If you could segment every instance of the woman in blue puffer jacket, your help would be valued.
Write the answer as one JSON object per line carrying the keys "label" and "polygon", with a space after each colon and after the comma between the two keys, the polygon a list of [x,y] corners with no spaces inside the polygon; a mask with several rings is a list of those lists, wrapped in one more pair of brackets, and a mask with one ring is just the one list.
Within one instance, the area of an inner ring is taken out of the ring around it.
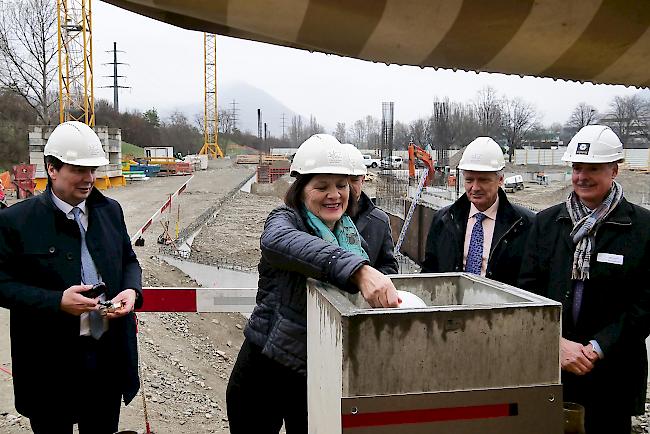
{"label": "woman in blue puffer jacket", "polygon": [[297,178],[286,194],[285,205],[273,210],[267,218],[260,243],[262,256],[259,265],[259,280],[256,306],[244,331],[245,339],[232,372],[227,389],[227,408],[231,434],[252,434],[279,433],[284,422],[286,434],[307,433],[306,336],[306,279],[310,277],[331,283],[350,293],[360,292],[372,307],[397,307],[398,295],[389,278],[370,266],[363,241],[350,217],[356,202],[350,199],[348,178],[353,172],[352,163],[346,149],[332,135],[318,134],[307,139],[295,154],[290,173]]}

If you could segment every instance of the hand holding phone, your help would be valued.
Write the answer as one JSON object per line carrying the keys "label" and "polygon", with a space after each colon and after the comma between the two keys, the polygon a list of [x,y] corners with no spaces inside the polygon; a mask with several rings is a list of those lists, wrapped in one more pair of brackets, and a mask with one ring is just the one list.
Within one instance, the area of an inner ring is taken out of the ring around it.
{"label": "hand holding phone", "polygon": [[96,284],[90,289],[88,291],[82,292],[80,294],[88,298],[93,298],[93,299],[100,296],[101,295],[106,293],[107,288],[104,282],[100,282]]}

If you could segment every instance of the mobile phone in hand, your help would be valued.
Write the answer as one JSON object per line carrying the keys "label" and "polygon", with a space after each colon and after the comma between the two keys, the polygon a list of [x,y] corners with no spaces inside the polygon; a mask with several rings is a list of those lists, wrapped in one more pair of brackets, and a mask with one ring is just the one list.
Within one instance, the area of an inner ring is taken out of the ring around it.
{"label": "mobile phone in hand", "polygon": [[92,288],[86,291],[79,293],[85,297],[90,298],[95,298],[105,293],[107,289],[107,288],[104,282],[100,282],[96,284],[92,286]]}

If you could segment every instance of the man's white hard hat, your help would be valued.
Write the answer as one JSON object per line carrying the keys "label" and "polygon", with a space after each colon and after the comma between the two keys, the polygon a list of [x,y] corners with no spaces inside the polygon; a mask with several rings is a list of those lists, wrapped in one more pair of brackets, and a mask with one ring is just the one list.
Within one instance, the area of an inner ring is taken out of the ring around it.
{"label": "man's white hard hat", "polygon": [[294,156],[290,171],[291,176],[311,174],[330,174],[353,175],[354,171],[353,165],[350,156],[349,149],[338,141],[335,137],[328,134],[315,134],[302,143]]}
{"label": "man's white hard hat", "polygon": [[360,150],[351,144],[347,143],[342,145],[347,148],[349,152],[349,154],[353,168],[353,176],[365,176],[367,173],[367,168],[364,161],[363,155]]}
{"label": "man's white hard hat", "polygon": [[464,170],[486,172],[495,172],[501,170],[505,167],[505,161],[501,147],[490,137],[476,137],[466,148],[461,158],[458,168]]}
{"label": "man's white hard hat", "polygon": [[75,121],[67,121],[58,125],[51,134],[45,146],[44,151],[44,156],[52,156],[64,163],[77,166],[96,167],[107,165],[109,161],[106,156],[99,138],[95,132],[87,125],[81,122]]}
{"label": "man's white hard hat", "polygon": [[618,136],[612,131],[610,127],[601,125],[587,125],[579,130],[569,143],[567,149],[562,158],[563,161],[576,163],[599,163],[622,162],[624,159],[623,146]]}

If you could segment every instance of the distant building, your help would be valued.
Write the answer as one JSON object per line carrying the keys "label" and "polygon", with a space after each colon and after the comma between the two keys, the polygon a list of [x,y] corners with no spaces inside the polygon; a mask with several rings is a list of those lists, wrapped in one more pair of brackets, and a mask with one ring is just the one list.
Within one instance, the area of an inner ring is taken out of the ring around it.
{"label": "distant building", "polygon": [[564,141],[557,139],[551,140],[526,140],[522,141],[522,149],[556,149],[564,145]]}

